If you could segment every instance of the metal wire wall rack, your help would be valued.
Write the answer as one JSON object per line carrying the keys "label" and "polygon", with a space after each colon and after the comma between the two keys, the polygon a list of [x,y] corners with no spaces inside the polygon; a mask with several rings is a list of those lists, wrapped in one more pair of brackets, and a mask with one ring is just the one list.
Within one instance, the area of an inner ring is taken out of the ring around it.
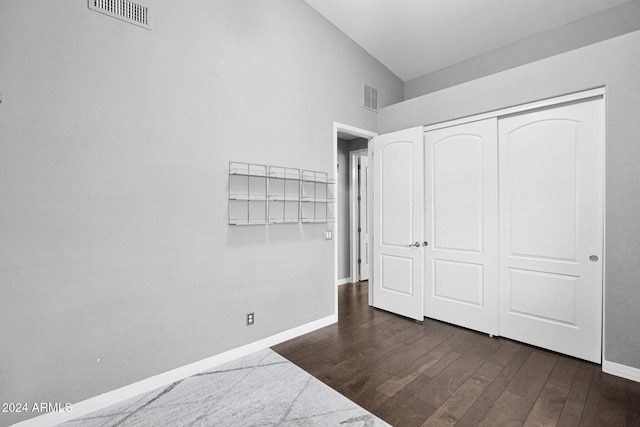
{"label": "metal wire wall rack", "polygon": [[228,216],[230,225],[253,225],[266,224],[268,220],[268,205],[267,194],[268,184],[267,173],[268,167],[265,165],[236,162],[229,162],[229,193]]}
{"label": "metal wire wall rack", "polygon": [[329,178],[327,172],[303,170],[301,184],[301,222],[306,223],[323,223],[330,222],[335,220],[334,210],[335,202],[335,180]]}
{"label": "metal wire wall rack", "polygon": [[286,223],[296,223],[300,221],[300,185],[301,173],[300,169],[274,166],[269,166],[269,183],[268,188],[269,210],[269,223],[275,224]]}
{"label": "metal wire wall rack", "polygon": [[325,223],[334,221],[335,181],[329,178],[326,172],[303,170],[295,168],[229,161],[229,192],[228,221],[229,225],[254,225],[300,223]]}

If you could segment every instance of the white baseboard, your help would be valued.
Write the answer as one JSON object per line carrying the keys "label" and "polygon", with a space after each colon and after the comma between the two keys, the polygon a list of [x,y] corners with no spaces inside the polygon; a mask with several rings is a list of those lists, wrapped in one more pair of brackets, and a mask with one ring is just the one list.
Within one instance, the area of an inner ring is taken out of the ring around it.
{"label": "white baseboard", "polygon": [[603,372],[620,377],[628,379],[633,381],[640,382],[640,369],[631,367],[613,362],[603,360],[602,367]]}
{"label": "white baseboard", "polygon": [[15,427],[42,427],[56,425],[88,414],[114,404],[168,385],[233,360],[332,324],[337,323],[337,313],[263,339],[172,370],[74,404],[70,412],[50,412],[31,419],[14,424]]}
{"label": "white baseboard", "polygon": [[353,281],[351,277],[346,277],[348,278],[339,279],[337,280],[336,285],[339,286],[350,283],[353,283]]}

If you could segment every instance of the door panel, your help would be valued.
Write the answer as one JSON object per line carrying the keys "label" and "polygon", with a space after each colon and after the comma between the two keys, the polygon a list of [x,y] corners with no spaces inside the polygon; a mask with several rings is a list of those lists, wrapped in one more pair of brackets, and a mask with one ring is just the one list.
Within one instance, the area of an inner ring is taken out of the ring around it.
{"label": "door panel", "polygon": [[374,279],[371,284],[373,306],[419,320],[423,320],[423,293],[422,248],[414,246],[415,242],[422,242],[423,210],[423,180],[422,176],[423,148],[423,127],[419,127],[372,138],[373,184],[373,259]]}
{"label": "door panel", "polygon": [[576,283],[577,277],[573,276],[522,270],[512,268],[508,270],[510,275],[509,286],[508,308],[510,312],[546,321],[576,326],[575,321],[575,311],[574,302],[576,298]]}
{"label": "door panel", "polygon": [[434,260],[434,296],[438,298],[450,300],[455,303],[460,303],[469,304],[478,307],[482,307],[483,303],[483,266],[481,265],[440,260]]}
{"label": "door panel", "polygon": [[568,119],[555,119],[530,123],[509,132],[509,158],[511,229],[511,254],[535,257],[540,256],[575,261],[576,257],[577,216],[576,183],[576,121]]}
{"label": "door panel", "polygon": [[425,132],[425,240],[430,243],[425,250],[425,316],[434,318],[491,334],[497,334],[499,314],[498,225],[497,129],[496,118]]}
{"label": "door panel", "polygon": [[377,154],[380,162],[379,175],[381,187],[380,197],[381,215],[382,245],[404,247],[413,241],[414,227],[413,221],[414,213],[412,207],[414,203],[412,187],[414,171],[411,166],[414,148],[411,141],[394,141],[380,147]]}
{"label": "door panel", "polygon": [[[501,290],[500,335],[598,363],[601,359],[603,218],[604,176],[604,103],[598,99],[513,116],[499,120],[501,247]],[[595,263],[589,259],[592,254],[599,258]]]}
{"label": "door panel", "polygon": [[434,229],[433,244],[435,248],[480,253],[482,249],[482,208],[483,204],[482,149],[483,140],[481,136],[461,134],[457,132],[439,140],[432,145],[432,158],[433,220],[438,224]]}
{"label": "door panel", "polygon": [[383,290],[394,292],[412,297],[413,291],[413,259],[408,257],[403,257],[381,254],[381,273],[382,281],[380,285]]}

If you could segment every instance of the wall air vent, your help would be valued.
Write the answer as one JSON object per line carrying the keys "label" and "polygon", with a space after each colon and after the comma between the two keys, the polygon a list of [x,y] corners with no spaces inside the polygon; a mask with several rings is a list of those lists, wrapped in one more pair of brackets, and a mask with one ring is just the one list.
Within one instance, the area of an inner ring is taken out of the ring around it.
{"label": "wall air vent", "polygon": [[377,93],[377,89],[370,86],[366,84],[363,84],[364,93],[363,100],[363,107],[370,110],[377,112],[378,110]]}
{"label": "wall air vent", "polygon": [[149,9],[147,7],[135,2],[127,0],[89,0],[88,3],[89,9],[111,16],[132,24],[151,30],[152,26],[149,13]]}

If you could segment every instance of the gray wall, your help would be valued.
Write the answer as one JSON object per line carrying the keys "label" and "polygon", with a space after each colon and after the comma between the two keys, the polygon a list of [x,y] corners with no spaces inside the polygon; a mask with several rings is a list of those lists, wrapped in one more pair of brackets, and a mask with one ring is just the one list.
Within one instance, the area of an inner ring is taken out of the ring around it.
{"label": "gray wall", "polygon": [[[228,161],[233,160],[333,171],[333,121],[375,131],[378,115],[361,107],[362,82],[378,87],[382,106],[402,100],[403,83],[301,0],[262,2],[243,0],[177,2],[165,0],[149,2],[155,20],[152,32],[89,10],[85,0],[1,0],[0,5],[0,201],[0,402],[76,402],[333,314],[335,289],[333,241],[324,241],[325,225],[294,225],[235,227],[227,226]],[[31,416],[0,414],[0,426]],[[245,313],[255,311],[256,325],[245,327]]]}
{"label": "gray wall", "polygon": [[640,0],[635,0],[619,6],[520,41],[502,47],[492,51],[409,81],[405,82],[405,99],[409,99],[512,68],[591,44],[633,31],[640,29]]}
{"label": "gray wall", "polygon": [[431,124],[601,86],[606,86],[607,137],[606,164],[605,355],[606,360],[640,369],[640,287],[637,282],[640,275],[640,229],[637,225],[640,206],[640,73],[640,30],[598,43],[413,99],[381,109],[379,116],[379,132],[383,133],[419,125]]}
{"label": "gray wall", "polygon": [[368,148],[368,140],[364,138],[356,138],[349,141],[349,149],[350,151],[354,151]]}
{"label": "gray wall", "polygon": [[337,181],[338,191],[338,234],[338,280],[351,278],[350,257],[351,240],[350,235],[351,231],[350,222],[350,200],[349,196],[350,184],[350,167],[349,140],[338,139],[338,149],[337,154],[338,158],[339,172]]}

